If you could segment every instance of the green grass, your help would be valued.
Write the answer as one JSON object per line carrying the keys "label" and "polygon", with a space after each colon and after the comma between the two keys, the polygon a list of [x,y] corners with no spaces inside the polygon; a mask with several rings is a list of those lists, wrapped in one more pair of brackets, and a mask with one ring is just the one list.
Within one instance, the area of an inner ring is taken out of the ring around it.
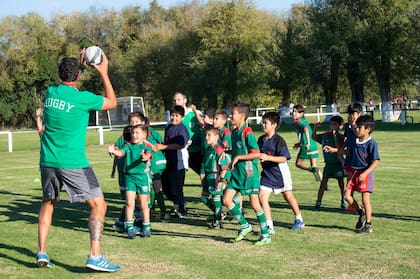
{"label": "green grass", "polygon": [[[172,219],[168,222],[152,221],[153,236],[149,239],[128,240],[124,235],[114,232],[111,226],[116,218],[122,205],[116,179],[110,179],[111,161],[105,147],[97,145],[99,136],[93,131],[88,132],[87,151],[91,163],[102,185],[108,205],[106,224],[102,243],[103,251],[108,259],[122,266],[122,270],[114,274],[101,274],[89,272],[84,266],[89,248],[89,234],[87,228],[88,207],[83,203],[69,204],[65,192],[55,211],[53,223],[48,242],[48,252],[55,265],[52,269],[38,269],[35,263],[37,248],[37,215],[41,196],[38,167],[39,153],[39,139],[36,133],[14,134],[14,153],[7,152],[7,143],[4,135],[0,135],[0,223],[0,254],[1,278],[234,278],[420,278],[420,225],[418,168],[420,164],[419,147],[420,125],[416,124],[402,126],[398,123],[383,124],[379,122],[373,136],[379,145],[381,161],[375,173],[375,190],[372,196],[374,233],[367,235],[356,234],[353,229],[358,217],[354,215],[341,213],[338,209],[340,204],[338,187],[333,179],[329,182],[331,190],[324,195],[322,212],[312,211],[318,187],[312,175],[298,169],[290,162],[296,197],[300,205],[306,226],[302,231],[296,232],[288,230],[293,221],[293,214],[279,195],[271,198],[276,232],[270,245],[259,247],[252,246],[257,235],[251,235],[250,240],[234,244],[230,240],[235,237],[238,227],[236,221],[226,222],[225,229],[218,231],[207,230],[207,217],[210,211],[199,203],[200,186],[198,176],[190,171],[187,174],[185,192],[191,217],[184,220]],[[282,126],[280,132],[290,147],[296,142],[296,135],[291,126]],[[258,228],[255,216],[246,201],[247,218]],[[107,132],[105,138],[106,143],[114,142],[120,132]],[[290,148],[293,159],[297,152]]]}

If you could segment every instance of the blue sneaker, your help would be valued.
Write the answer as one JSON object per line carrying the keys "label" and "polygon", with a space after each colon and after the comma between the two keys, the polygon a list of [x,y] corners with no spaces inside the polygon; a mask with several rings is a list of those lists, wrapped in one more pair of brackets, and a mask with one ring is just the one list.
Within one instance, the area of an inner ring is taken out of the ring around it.
{"label": "blue sneaker", "polygon": [[127,233],[129,239],[135,239],[137,235],[140,235],[141,233],[141,231],[139,227],[135,226],[128,228]]}
{"label": "blue sneaker", "polygon": [[140,232],[140,236],[144,238],[150,238],[151,236],[151,232],[150,230],[146,230],[142,232]]}
{"label": "blue sneaker", "polygon": [[113,224],[113,227],[116,231],[120,233],[124,233],[125,231],[124,226],[124,222],[122,222],[118,220]]}
{"label": "blue sneaker", "polygon": [[39,252],[36,257],[37,263],[40,268],[51,268],[53,264],[51,263],[49,258],[47,254],[42,252]]}
{"label": "blue sneaker", "polygon": [[88,268],[95,271],[110,272],[115,272],[120,270],[120,266],[116,265],[113,265],[107,261],[103,255],[102,255],[97,259],[95,259],[92,257],[90,255],[86,263],[86,268]]}
{"label": "blue sneaker", "polygon": [[305,225],[303,221],[299,220],[295,220],[295,221],[292,227],[291,226],[291,230],[298,230],[302,229]]}

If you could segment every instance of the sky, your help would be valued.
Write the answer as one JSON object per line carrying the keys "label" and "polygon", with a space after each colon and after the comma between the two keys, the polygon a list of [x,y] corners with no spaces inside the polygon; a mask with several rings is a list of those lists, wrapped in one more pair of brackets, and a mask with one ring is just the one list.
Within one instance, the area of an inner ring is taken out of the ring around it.
{"label": "sky", "polygon": [[[0,18],[7,16],[21,16],[30,12],[35,12],[47,19],[51,16],[58,13],[87,12],[91,7],[120,10],[123,8],[133,6],[139,6],[143,9],[147,9],[149,6],[150,0],[98,0],[15,0],[10,0],[7,4],[3,4],[0,10]],[[284,13],[289,11],[292,5],[292,4],[303,3],[303,0],[253,0],[257,8],[278,13]],[[190,2],[190,0],[157,0],[160,5],[167,8],[181,4]],[[205,0],[199,0],[202,2]]]}

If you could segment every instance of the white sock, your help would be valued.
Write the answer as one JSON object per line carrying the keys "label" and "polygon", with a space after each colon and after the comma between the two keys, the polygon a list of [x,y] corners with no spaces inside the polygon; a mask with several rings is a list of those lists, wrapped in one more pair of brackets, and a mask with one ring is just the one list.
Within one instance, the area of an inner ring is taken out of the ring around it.
{"label": "white sock", "polygon": [[271,229],[273,229],[273,221],[271,220],[266,220],[267,226]]}
{"label": "white sock", "polygon": [[299,220],[299,221],[303,222],[303,219],[301,214],[297,215],[295,215],[295,220]]}

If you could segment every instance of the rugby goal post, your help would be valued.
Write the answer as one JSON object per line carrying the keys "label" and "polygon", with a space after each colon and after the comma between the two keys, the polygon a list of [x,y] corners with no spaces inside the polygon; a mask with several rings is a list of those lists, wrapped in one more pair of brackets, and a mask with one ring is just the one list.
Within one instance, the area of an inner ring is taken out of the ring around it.
{"label": "rugby goal post", "polygon": [[146,116],[146,113],[143,100],[143,97],[131,96],[124,97],[117,97],[117,105],[115,109],[103,111],[98,111],[91,113],[89,121],[89,126],[108,126],[112,129],[112,126],[124,126],[128,124],[128,117],[131,112],[139,111]]}

